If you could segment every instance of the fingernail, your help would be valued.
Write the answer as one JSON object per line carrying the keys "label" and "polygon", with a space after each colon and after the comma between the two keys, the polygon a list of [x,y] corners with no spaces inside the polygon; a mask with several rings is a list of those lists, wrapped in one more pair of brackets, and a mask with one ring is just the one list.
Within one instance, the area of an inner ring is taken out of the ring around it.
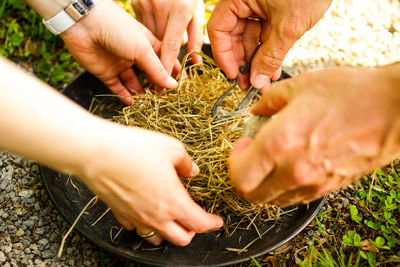
{"label": "fingernail", "polygon": [[268,75],[265,75],[260,73],[258,74],[257,74],[253,77],[251,82],[253,87],[258,88],[264,88],[262,87],[266,86],[270,79]]}
{"label": "fingernail", "polygon": [[167,87],[170,88],[176,88],[178,85],[177,81],[173,78],[170,76],[169,76],[166,82]]}
{"label": "fingernail", "polygon": [[200,171],[200,170],[197,164],[193,162],[192,165],[191,177],[192,175],[193,177],[198,175]]}

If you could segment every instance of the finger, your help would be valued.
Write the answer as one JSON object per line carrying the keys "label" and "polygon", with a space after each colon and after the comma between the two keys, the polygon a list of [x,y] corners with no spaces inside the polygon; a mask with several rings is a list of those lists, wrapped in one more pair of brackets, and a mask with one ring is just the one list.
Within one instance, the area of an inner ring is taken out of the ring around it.
{"label": "finger", "polygon": [[162,87],[169,88],[176,88],[178,85],[175,79],[174,79],[167,73],[151,46],[144,44],[145,48],[142,50],[143,52],[141,57],[138,57],[137,62],[138,67],[142,70],[149,76],[152,81],[156,83]]}
{"label": "finger", "polygon": [[312,185],[308,186],[304,186],[291,190],[289,190],[276,197],[275,199],[269,201],[270,204],[275,205],[276,205],[282,208],[295,204],[305,204],[309,202],[314,199],[318,198],[320,194],[318,191],[318,186]]}
{"label": "finger", "polygon": [[191,158],[184,148],[174,164],[176,170],[179,176],[186,177],[194,177],[198,175],[200,171],[200,170],[197,164],[193,162]]}
{"label": "finger", "polygon": [[174,65],[179,53],[183,34],[188,26],[190,19],[190,14],[179,13],[180,10],[175,10],[173,14],[170,15],[161,47],[161,62],[168,74],[171,74]]}
{"label": "finger", "polygon": [[262,96],[260,100],[251,108],[251,113],[262,115],[269,116],[273,115],[279,111],[287,105],[297,94],[301,90],[297,90],[294,88],[301,88],[302,84],[298,82],[301,80],[298,78],[292,78],[290,79],[286,79],[282,81],[277,82],[271,85],[271,87],[264,91]]}
{"label": "finger", "polygon": [[139,94],[145,93],[133,69],[132,68],[128,68],[119,75],[119,76],[121,80],[131,93],[133,91]]}
{"label": "finger", "polygon": [[240,194],[245,196],[257,188],[262,183],[264,179],[274,168],[274,163],[271,158],[263,149],[264,146],[260,147],[255,142],[247,143],[248,139],[243,141],[239,141],[239,148],[232,153],[231,153],[228,161],[229,165],[229,171],[232,182],[237,186],[237,190]]}
{"label": "finger", "polygon": [[173,221],[170,221],[161,226],[162,231],[159,234],[164,238],[171,242],[173,244],[179,246],[186,246],[190,243],[193,238],[195,234],[195,232],[187,229],[181,225]]}
{"label": "finger", "polygon": [[178,222],[186,228],[196,233],[203,233],[211,231],[216,230],[222,227],[224,222],[223,222],[222,218],[216,215],[207,212],[197,204],[188,196],[188,198],[182,206],[180,210],[175,213],[176,219],[177,223]]}
{"label": "finger", "polygon": [[278,25],[278,27],[271,30],[269,35],[266,40],[262,40],[263,44],[257,52],[254,58],[251,68],[250,80],[252,85],[257,88],[263,88],[267,84],[274,73],[277,70],[281,67],[284,58],[289,50],[297,39],[298,38],[283,38]]}
{"label": "finger", "polygon": [[[173,67],[172,76],[173,77],[178,78],[176,79],[181,78],[177,76],[179,75],[182,68],[182,66],[180,62],[179,63],[179,59],[176,59],[175,64]],[[187,74],[185,72],[183,77],[187,77],[185,75]]]}
{"label": "finger", "polygon": [[[136,229],[139,236],[144,236],[150,234],[155,230],[148,227],[140,223],[136,222]],[[155,234],[150,237],[142,237],[145,241],[149,242],[152,244],[157,246],[161,244],[163,241],[164,240],[162,236],[156,232]]]}
{"label": "finger", "polygon": [[131,105],[133,104],[133,99],[130,97],[132,96],[131,94],[120,81],[119,77],[115,77],[108,80],[104,81],[104,83],[112,92],[118,96],[118,97],[124,104]]}
{"label": "finger", "polygon": [[250,146],[253,141],[253,139],[245,136],[238,139],[235,144],[234,147],[231,152],[231,155],[238,154],[239,154],[244,151],[244,150]]}
{"label": "finger", "polygon": [[169,8],[168,7],[168,3],[165,1],[154,1],[153,4],[153,15],[155,22],[156,33],[155,36],[161,41],[164,37],[165,32],[168,19],[168,12]]}
{"label": "finger", "polygon": [[[187,50],[194,50],[201,51],[202,46],[203,42],[203,34],[204,16],[205,18],[204,12],[204,8],[203,3],[204,2],[200,1],[195,15],[190,22],[187,28],[188,40],[187,46]],[[197,54],[192,52],[191,57],[192,61],[195,65],[202,62],[202,58]]]}
{"label": "finger", "polygon": [[135,18],[140,22],[143,23],[143,13],[140,5],[139,0],[132,0],[131,3],[132,7],[134,11]]}
{"label": "finger", "polygon": [[[259,22],[254,20],[248,20],[250,19],[246,20],[245,27],[243,35],[243,42],[245,54],[245,66],[247,67],[249,61],[251,56],[259,43],[260,38],[261,26]],[[239,74],[239,87],[242,89],[246,89],[250,87],[249,76],[250,72],[249,72],[245,74]]]}
{"label": "finger", "polygon": [[281,77],[282,73],[282,67],[281,67],[276,71],[275,71],[271,78],[272,81],[276,81]]}
{"label": "finger", "polygon": [[121,225],[123,227],[127,230],[131,231],[131,230],[135,229],[135,225],[132,223],[127,219],[123,216],[116,214],[113,210],[113,213],[115,217]]}
{"label": "finger", "polygon": [[140,6],[140,8],[143,20],[143,23],[156,37],[157,35],[156,25],[153,13],[153,8],[150,2],[150,1],[139,0]]}

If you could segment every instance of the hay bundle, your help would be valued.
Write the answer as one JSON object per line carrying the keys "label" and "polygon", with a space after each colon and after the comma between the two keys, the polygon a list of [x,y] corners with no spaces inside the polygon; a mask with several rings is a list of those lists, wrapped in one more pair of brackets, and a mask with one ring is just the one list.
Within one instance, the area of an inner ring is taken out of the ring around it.
{"label": "hay bundle", "polygon": [[[244,119],[250,115],[246,110],[243,115],[235,116],[222,122],[214,123],[211,114],[211,110],[215,102],[232,84],[215,64],[212,59],[203,54],[198,53],[206,59],[206,63],[185,67],[188,55],[185,56],[183,67],[178,88],[172,90],[168,90],[167,94],[160,94],[148,89],[145,94],[134,96],[134,104],[123,108],[119,115],[113,117],[114,121],[126,125],[144,128],[157,131],[174,137],[183,142],[188,152],[200,169],[200,174],[194,178],[182,180],[193,199],[209,212],[222,216],[227,226],[236,228],[241,223],[257,223],[276,218],[279,213],[278,209],[266,204],[258,205],[252,204],[238,197],[229,178],[227,161],[233,144],[243,133]],[[220,115],[230,114],[245,95],[241,90],[235,89],[224,101],[220,109]],[[187,79],[183,78],[183,73],[187,73]]]}

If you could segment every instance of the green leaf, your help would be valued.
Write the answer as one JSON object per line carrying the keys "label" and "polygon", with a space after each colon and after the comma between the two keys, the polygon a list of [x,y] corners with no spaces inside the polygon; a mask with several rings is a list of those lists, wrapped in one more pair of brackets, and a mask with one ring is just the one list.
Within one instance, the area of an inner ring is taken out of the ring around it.
{"label": "green leaf", "polygon": [[356,206],[354,205],[350,205],[350,212],[352,220],[358,223],[360,223],[362,219],[359,215],[358,217],[358,211]]}
{"label": "green leaf", "polygon": [[377,237],[376,238],[374,244],[376,246],[379,248],[382,247],[385,243],[385,239],[380,236],[379,236]]}
{"label": "green leaf", "polygon": [[384,176],[384,175],[383,171],[379,168],[375,170],[375,174],[382,176]]}
{"label": "green leaf", "polygon": [[70,59],[71,58],[71,54],[69,53],[62,53],[60,56],[60,60],[62,61],[66,61]]}
{"label": "green leaf", "polygon": [[374,252],[370,251],[367,254],[367,259],[370,266],[376,266],[376,254]]}
{"label": "green leaf", "polygon": [[391,218],[387,220],[388,223],[393,225],[397,224],[397,221],[395,219]]}
{"label": "green leaf", "polygon": [[364,223],[369,227],[375,230],[376,230],[380,229],[381,225],[379,222],[374,222],[370,220],[365,220]]}
{"label": "green leaf", "polygon": [[392,248],[395,247],[398,242],[398,239],[396,238],[391,238],[390,240],[389,238],[388,245],[388,246]]}
{"label": "green leaf", "polygon": [[51,68],[51,65],[46,62],[47,61],[41,60],[39,64],[39,68],[41,72],[46,74],[50,72]]}
{"label": "green leaf", "polygon": [[9,38],[9,42],[14,46],[20,46],[24,39],[24,37],[23,33],[19,32],[16,32],[12,34]]}
{"label": "green leaf", "polygon": [[386,211],[384,213],[384,217],[387,221],[390,217],[391,219],[391,213]]}

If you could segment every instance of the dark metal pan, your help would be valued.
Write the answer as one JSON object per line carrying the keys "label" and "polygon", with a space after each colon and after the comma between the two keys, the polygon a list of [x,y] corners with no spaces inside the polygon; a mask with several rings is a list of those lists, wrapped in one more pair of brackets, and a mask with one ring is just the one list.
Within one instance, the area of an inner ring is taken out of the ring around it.
{"label": "dark metal pan", "polygon": [[[196,235],[191,244],[186,247],[178,247],[165,242],[158,248],[144,241],[134,232],[123,230],[115,240],[111,240],[110,233],[115,236],[120,226],[111,212],[106,214],[95,226],[91,226],[107,208],[105,204],[100,201],[83,216],[74,228],[93,243],[106,250],[132,260],[147,264],[162,266],[223,266],[235,264],[247,261],[254,257],[260,256],[277,248],[297,235],[316,215],[324,203],[325,197],[306,205],[291,206],[284,210],[290,210],[297,206],[297,209],[282,216],[278,222],[273,222],[258,226],[258,232],[265,233],[260,240],[255,229],[245,230],[238,229],[232,236],[226,236],[225,232],[217,231],[206,234]],[[41,165],[41,173],[44,185],[55,205],[69,223],[73,222],[93,195],[82,182],[77,181],[73,183],[80,189],[79,193],[71,184],[67,184],[68,176]],[[109,94],[108,90],[97,78],[85,71],[66,87],[63,92],[67,96],[88,110],[94,96],[101,94]],[[242,248],[254,240],[257,240],[242,253],[229,251],[225,248]],[[209,46],[205,46],[205,52],[210,55],[211,51]]]}

